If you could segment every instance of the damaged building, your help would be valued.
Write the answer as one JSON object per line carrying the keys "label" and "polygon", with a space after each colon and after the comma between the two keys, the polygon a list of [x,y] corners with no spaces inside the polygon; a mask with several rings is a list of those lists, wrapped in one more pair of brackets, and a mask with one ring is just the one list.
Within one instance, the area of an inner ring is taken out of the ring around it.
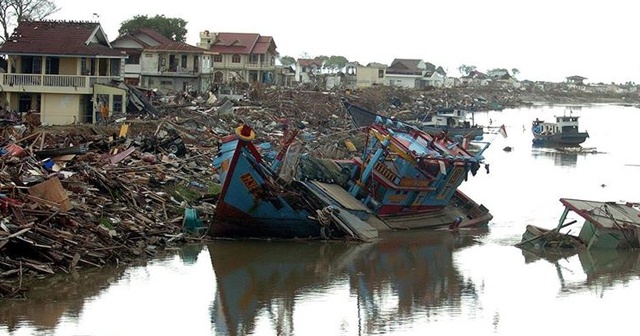
{"label": "damaged building", "polygon": [[134,32],[119,37],[111,43],[114,48],[125,52],[128,56],[125,62],[124,71],[124,79],[127,84],[157,89],[165,92],[204,92],[211,88],[213,76],[212,52],[183,42],[174,41],[149,28],[143,28]]}

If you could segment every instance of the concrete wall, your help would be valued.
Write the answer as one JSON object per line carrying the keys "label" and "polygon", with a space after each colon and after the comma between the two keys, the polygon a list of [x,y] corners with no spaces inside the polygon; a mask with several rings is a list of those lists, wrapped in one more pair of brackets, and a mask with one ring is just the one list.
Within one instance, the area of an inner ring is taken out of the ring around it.
{"label": "concrete wall", "polygon": [[409,88],[415,88],[416,86],[416,77],[411,76],[411,77],[407,76],[397,75],[391,75],[387,74],[386,77],[386,83],[391,86],[395,86]]}
{"label": "concrete wall", "polygon": [[157,53],[143,52],[141,55],[141,72],[144,73],[157,73],[158,71],[159,60],[159,56]]}
{"label": "concrete wall", "polygon": [[384,73],[384,69],[380,69],[372,67],[364,67],[360,66],[356,68],[356,87],[360,88],[369,87],[375,84],[383,84],[385,79],[384,74],[380,79],[379,74],[379,70],[382,70]]}
{"label": "concrete wall", "polygon": [[81,95],[63,94],[42,94],[41,99],[41,121],[43,124],[56,125],[63,125],[70,124],[81,121],[83,112],[81,110]]}

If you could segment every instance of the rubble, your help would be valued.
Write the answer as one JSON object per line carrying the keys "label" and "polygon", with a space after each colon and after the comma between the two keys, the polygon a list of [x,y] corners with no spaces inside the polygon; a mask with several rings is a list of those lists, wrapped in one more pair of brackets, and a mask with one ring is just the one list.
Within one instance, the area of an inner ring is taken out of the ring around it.
{"label": "rubble", "polygon": [[356,90],[329,91],[301,90],[275,87],[245,86],[240,99],[220,98],[211,93],[198,96],[181,93],[160,95],[151,90],[145,91],[140,109],[128,114],[111,116],[109,125],[93,125],[45,126],[31,120],[3,119],[0,125],[0,270],[0,298],[23,292],[23,280],[58,273],[74,273],[83,268],[128,262],[136,258],[153,255],[164,247],[206,239],[206,229],[215,210],[216,195],[219,190],[218,177],[210,163],[218,148],[219,139],[229,134],[240,124],[249,124],[256,133],[256,144],[266,158],[276,154],[287,133],[296,130],[302,143],[301,150],[313,157],[342,158],[350,156],[364,141],[364,132],[353,127],[340,101],[345,98],[362,107],[403,120],[413,120],[428,112],[447,107],[489,109],[490,103],[512,108],[525,103],[521,93],[486,89],[452,89],[414,90],[385,86]]}
{"label": "rubble", "polygon": [[[104,128],[88,125],[51,128],[20,137],[20,133],[11,128],[2,130],[9,140],[0,145],[0,255],[0,297],[18,294],[22,280],[61,272],[72,273],[83,267],[97,267],[114,263],[124,263],[134,258],[151,255],[161,248],[174,244],[201,239],[206,232],[183,229],[184,209],[194,209],[205,222],[213,212],[213,204],[197,200],[215,192],[217,187],[212,178],[215,173],[209,165],[210,157],[215,154],[215,135],[190,139],[191,145],[183,143],[179,134],[182,127],[167,120],[157,124],[157,131],[149,132],[142,129],[153,126],[148,124],[128,124],[120,127],[138,135],[134,137],[108,135],[118,126]],[[166,143],[175,145],[177,139],[181,141],[180,150],[174,151]]]}

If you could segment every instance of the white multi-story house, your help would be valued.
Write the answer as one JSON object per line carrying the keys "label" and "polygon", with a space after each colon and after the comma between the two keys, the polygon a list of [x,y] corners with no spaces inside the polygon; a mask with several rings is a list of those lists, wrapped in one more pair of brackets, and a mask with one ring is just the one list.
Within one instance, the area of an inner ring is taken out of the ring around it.
{"label": "white multi-story house", "polygon": [[0,48],[0,53],[6,55],[7,66],[4,73],[0,74],[0,87],[3,100],[3,107],[16,111],[23,112],[33,111],[40,114],[41,122],[47,124],[68,124],[76,122],[95,122],[97,107],[99,103],[107,104],[111,112],[125,112],[127,96],[126,90],[100,84],[109,84],[113,80],[122,80],[123,65],[126,55],[112,47],[100,24],[96,22],[54,21],[21,21],[10,38]]}
{"label": "white multi-story house", "polygon": [[125,66],[125,79],[129,84],[160,89],[167,91],[206,91],[210,89],[213,77],[213,52],[181,42],[174,41],[149,28],[145,28],[119,37],[111,43],[113,47],[126,52],[128,56]]}

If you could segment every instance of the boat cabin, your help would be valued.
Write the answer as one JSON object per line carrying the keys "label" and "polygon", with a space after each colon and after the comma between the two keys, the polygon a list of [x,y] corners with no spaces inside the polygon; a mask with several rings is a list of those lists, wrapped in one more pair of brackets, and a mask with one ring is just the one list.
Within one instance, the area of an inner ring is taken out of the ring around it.
{"label": "boat cabin", "polygon": [[566,134],[575,133],[579,133],[578,120],[579,117],[575,116],[556,116],[556,120],[557,128],[561,133]]}
{"label": "boat cabin", "polygon": [[435,114],[429,114],[425,119],[422,124],[424,126],[436,126],[459,127],[463,127],[468,128],[473,126],[474,124],[473,118],[470,120],[467,119],[467,111],[455,109],[456,110],[439,111]]}
{"label": "boat cabin", "polygon": [[533,129],[535,134],[539,134],[543,135],[550,134],[575,134],[579,133],[579,129],[578,116],[555,116],[556,121],[555,123],[545,122],[541,120],[536,119],[533,123],[534,128]]}

